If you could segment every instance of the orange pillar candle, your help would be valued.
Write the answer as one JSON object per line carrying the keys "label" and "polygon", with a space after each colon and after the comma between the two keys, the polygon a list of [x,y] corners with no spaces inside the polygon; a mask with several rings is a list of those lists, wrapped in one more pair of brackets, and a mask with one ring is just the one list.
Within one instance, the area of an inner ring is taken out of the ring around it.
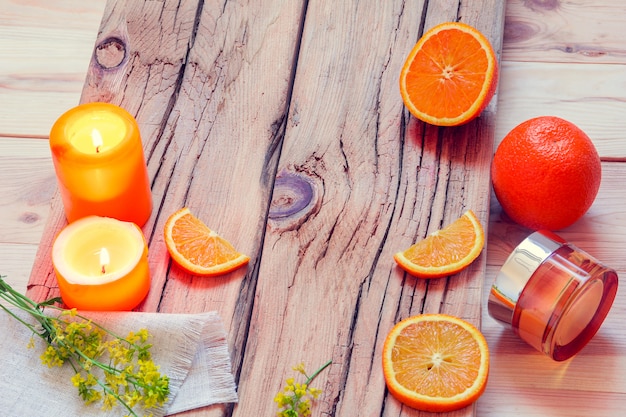
{"label": "orange pillar candle", "polygon": [[71,223],[60,232],[53,243],[52,256],[53,264],[62,298],[65,304],[70,308],[93,311],[129,311],[136,307],[148,294],[150,287],[150,278],[147,255],[148,249],[143,233],[135,223],[120,221],[116,219],[96,216],[88,216]]}
{"label": "orange pillar candle", "polygon": [[152,208],[150,186],[139,129],[135,120],[126,110],[109,103],[94,102],[80,105],[66,112],[55,122],[50,133],[50,145],[53,161],[68,223],[89,215],[105,216],[125,221],[131,221],[142,227],[150,216]]}

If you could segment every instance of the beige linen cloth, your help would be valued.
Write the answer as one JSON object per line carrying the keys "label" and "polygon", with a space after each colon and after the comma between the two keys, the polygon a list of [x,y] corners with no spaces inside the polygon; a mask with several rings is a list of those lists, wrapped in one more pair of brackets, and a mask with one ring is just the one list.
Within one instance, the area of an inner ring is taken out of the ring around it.
{"label": "beige linen cloth", "polygon": [[[153,361],[160,366],[161,373],[168,375],[170,382],[170,393],[169,400],[162,409],[151,409],[155,417],[168,415],[213,404],[237,402],[236,386],[233,378],[225,331],[220,316],[215,312],[196,314],[171,314],[130,312],[108,313],[81,313],[93,321],[121,336],[125,336],[130,332],[146,328],[151,335]],[[38,416],[55,417],[91,416],[116,417],[129,414],[123,406],[117,406],[108,411],[103,411],[100,404],[84,405],[70,379],[74,373],[69,363],[59,367],[49,368],[41,363],[40,356],[47,345],[39,337],[35,337],[35,348],[26,348],[32,336],[30,330],[0,308],[0,415],[7,417],[34,417]],[[34,320],[20,311],[19,315],[34,324]],[[135,412],[140,416],[144,415],[144,409],[136,408]]]}

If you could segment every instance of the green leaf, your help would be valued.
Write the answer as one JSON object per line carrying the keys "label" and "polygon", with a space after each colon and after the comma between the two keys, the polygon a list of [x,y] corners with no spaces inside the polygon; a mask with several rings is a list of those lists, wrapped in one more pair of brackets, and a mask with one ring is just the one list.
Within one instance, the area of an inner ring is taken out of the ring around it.
{"label": "green leaf", "polygon": [[42,307],[51,306],[55,304],[56,303],[62,304],[63,302],[62,298],[60,297],[55,297],[44,301],[37,304],[37,307]]}

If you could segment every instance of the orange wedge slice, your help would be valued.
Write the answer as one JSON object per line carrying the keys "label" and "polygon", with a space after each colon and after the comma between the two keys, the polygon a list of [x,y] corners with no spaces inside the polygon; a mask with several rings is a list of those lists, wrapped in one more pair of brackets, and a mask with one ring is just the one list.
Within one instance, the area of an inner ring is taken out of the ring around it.
{"label": "orange wedge slice", "polygon": [[466,407],[476,401],[482,394],[486,387],[489,369],[489,354],[487,342],[481,332],[470,323],[456,317],[443,314],[425,314],[406,319],[395,325],[388,335],[383,346],[383,371],[385,380],[390,393],[402,403],[419,410],[434,412],[447,412]]}
{"label": "orange wedge slice", "polygon": [[225,274],[249,263],[249,257],[239,252],[226,240],[210,229],[200,220],[192,214],[188,208],[182,208],[168,218],[165,225],[164,232],[166,246],[173,260],[186,271],[199,276],[213,276]]}
{"label": "orange wedge slice", "polygon": [[394,258],[400,267],[412,275],[423,278],[437,278],[451,275],[464,269],[479,256],[484,246],[484,231],[479,221],[470,209],[458,219],[448,226],[429,235],[423,240],[416,243],[404,251],[395,254]]}

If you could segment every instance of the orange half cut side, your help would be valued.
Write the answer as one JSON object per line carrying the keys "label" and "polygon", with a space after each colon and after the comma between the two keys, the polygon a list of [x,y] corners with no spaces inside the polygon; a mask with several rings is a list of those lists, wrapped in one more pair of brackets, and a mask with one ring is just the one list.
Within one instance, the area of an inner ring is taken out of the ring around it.
{"label": "orange half cut side", "polygon": [[425,33],[416,44],[408,56],[401,71],[400,80],[400,92],[405,105],[415,117],[430,124],[441,126],[454,126],[466,123],[480,115],[495,93],[498,79],[498,61],[489,40],[475,28],[460,22],[448,22],[437,25]]}
{"label": "orange half cut side", "polygon": [[447,412],[466,407],[476,401],[485,390],[489,371],[489,352],[487,343],[481,332],[471,323],[453,316],[442,314],[423,314],[406,319],[395,325],[386,338],[383,347],[383,374],[390,393],[402,403],[419,410],[434,412]]}

